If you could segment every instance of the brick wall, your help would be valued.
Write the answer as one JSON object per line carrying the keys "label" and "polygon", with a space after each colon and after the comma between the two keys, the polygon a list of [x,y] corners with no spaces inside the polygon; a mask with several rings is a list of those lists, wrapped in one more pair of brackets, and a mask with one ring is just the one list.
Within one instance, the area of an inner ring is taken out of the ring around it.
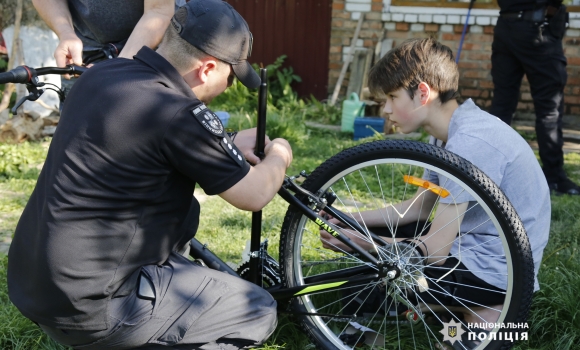
{"label": "brick wall", "polygon": [[[409,38],[433,36],[457,53],[467,12],[466,8],[450,8],[391,6],[389,0],[333,0],[331,43],[329,58],[329,95],[333,91],[351,44],[351,40],[360,16],[364,16],[363,22],[355,49],[375,48],[378,42],[382,42],[383,49],[392,47]],[[459,63],[460,78],[459,89],[462,98],[471,98],[481,107],[485,109],[490,106],[493,92],[493,84],[491,78],[491,48],[494,27],[500,10],[488,9],[472,9]],[[580,114],[580,13],[571,13],[569,28],[564,39],[564,48],[568,63],[568,81],[565,91],[565,114]],[[533,111],[533,104],[528,83],[524,78],[521,89],[518,113],[528,113]],[[349,76],[348,71],[341,86],[340,99],[345,96]]]}

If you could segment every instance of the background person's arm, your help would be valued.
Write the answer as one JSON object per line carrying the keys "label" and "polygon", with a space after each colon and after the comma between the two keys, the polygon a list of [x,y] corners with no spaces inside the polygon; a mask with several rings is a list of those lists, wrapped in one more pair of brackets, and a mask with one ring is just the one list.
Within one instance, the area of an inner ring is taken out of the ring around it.
{"label": "background person's arm", "polygon": [[[154,49],[158,46],[167,28],[174,13],[175,5],[174,1],[162,0],[144,0],[144,14],[138,22],[133,30],[124,47],[119,55],[121,57],[132,59],[135,54],[144,46]],[[35,0],[39,2],[44,0]]]}
{"label": "background person's arm", "polygon": [[32,0],[33,4],[40,16],[55,33],[58,37],[60,41],[54,53],[54,56],[58,67],[63,67],[68,64],[82,65],[82,52],[83,46],[82,42],[75,33],[69,8],[66,0]]}

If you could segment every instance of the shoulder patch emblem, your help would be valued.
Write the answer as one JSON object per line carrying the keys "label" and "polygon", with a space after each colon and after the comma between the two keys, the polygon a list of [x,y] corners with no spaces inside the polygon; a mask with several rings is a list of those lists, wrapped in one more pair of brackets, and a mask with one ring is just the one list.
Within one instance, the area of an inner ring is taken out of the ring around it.
{"label": "shoulder patch emblem", "polygon": [[224,128],[219,117],[210,110],[203,103],[191,111],[194,116],[200,123],[203,127],[213,134],[217,136],[224,136]]}
{"label": "shoulder patch emblem", "polygon": [[238,165],[242,166],[244,161],[245,161],[245,157],[243,156],[239,150],[231,140],[227,137],[223,137],[223,138],[220,142],[220,144],[224,150]]}

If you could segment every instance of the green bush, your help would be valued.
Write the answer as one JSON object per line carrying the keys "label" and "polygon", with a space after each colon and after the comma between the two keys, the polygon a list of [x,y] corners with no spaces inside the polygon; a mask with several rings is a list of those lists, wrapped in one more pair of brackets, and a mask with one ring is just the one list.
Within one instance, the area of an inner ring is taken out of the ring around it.
{"label": "green bush", "polygon": [[11,178],[9,177],[26,178],[36,178],[39,173],[38,165],[43,162],[46,157],[47,148],[38,143],[32,143],[26,142],[21,144],[0,144],[0,177]]}
{"label": "green bush", "polygon": [[[0,58],[0,72],[5,72],[8,64],[7,59],[3,58]],[[3,92],[3,87],[2,90]],[[2,86],[4,86],[3,84]]]}
{"label": "green bush", "polygon": [[[300,124],[303,124],[305,120],[313,120],[329,124],[336,124],[340,122],[340,109],[320,102],[312,96],[306,100],[300,99],[290,85],[295,82],[301,82],[301,78],[295,74],[292,68],[283,67],[286,56],[282,55],[273,63],[266,66],[267,72],[267,86],[268,90],[267,103],[268,124],[272,120],[279,118],[286,118],[291,115],[299,115],[301,119]],[[240,115],[245,119],[247,114],[249,119],[253,119],[257,114],[259,89],[247,89],[237,78],[232,85],[223,93],[215,98],[209,106],[214,110],[221,110],[226,111],[233,115]],[[260,68],[254,64],[254,68],[258,73]],[[280,124],[289,124],[284,121]]]}
{"label": "green bush", "polygon": [[[301,81],[300,77],[294,74],[292,68],[281,68],[286,56],[282,55],[273,63],[266,66],[267,74],[267,79],[268,95],[267,99],[269,108],[273,108],[278,109],[284,106],[298,102],[297,94],[292,89],[290,84],[295,81]],[[256,110],[258,105],[258,95],[259,89],[248,90],[239,80],[235,79],[232,85],[223,93],[215,98],[211,104],[212,109],[217,110],[224,110],[230,112],[235,112],[241,109],[248,111]],[[259,67],[254,64],[254,69],[259,73]]]}
{"label": "green bush", "polygon": [[[15,105],[16,99],[16,91],[14,90],[11,96],[10,101],[8,106],[9,110]],[[2,98],[4,93],[5,87],[7,85],[3,84],[0,84],[0,91],[3,93],[0,93],[0,98]],[[4,69],[0,69],[1,72]],[[1,59],[0,62],[3,62]]]}

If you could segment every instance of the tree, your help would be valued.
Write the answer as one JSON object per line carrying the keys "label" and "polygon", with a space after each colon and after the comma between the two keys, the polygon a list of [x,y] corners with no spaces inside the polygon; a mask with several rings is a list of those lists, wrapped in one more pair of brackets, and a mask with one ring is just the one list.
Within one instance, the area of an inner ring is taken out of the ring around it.
{"label": "tree", "polygon": [[[15,24],[16,10],[18,1],[12,0],[0,0],[0,30]],[[39,26],[44,28],[48,28],[42,20],[33,6],[31,0],[22,0],[22,16],[21,21],[22,25],[28,25]]]}

